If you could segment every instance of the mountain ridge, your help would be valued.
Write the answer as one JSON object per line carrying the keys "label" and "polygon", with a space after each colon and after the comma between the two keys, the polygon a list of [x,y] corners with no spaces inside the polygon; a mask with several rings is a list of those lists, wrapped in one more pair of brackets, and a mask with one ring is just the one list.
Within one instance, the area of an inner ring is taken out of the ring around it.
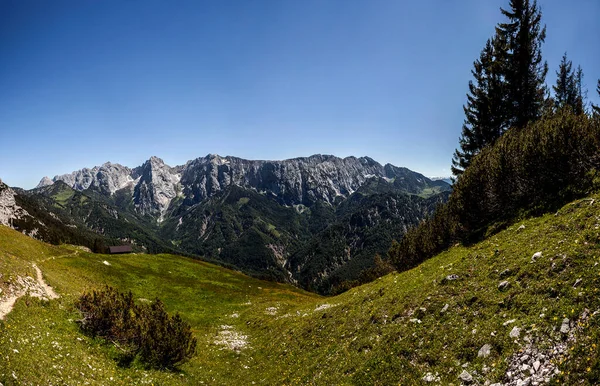
{"label": "mountain ridge", "polygon": [[[196,195],[205,198],[221,188],[221,184],[235,183],[244,187],[265,188],[269,190],[269,178],[295,173],[294,180],[288,182],[287,189],[298,190],[297,183],[310,183],[306,177],[309,167],[317,168],[325,178],[338,177],[332,182],[331,191],[318,193],[331,203],[333,194],[346,196],[352,193],[369,177],[381,177],[389,179],[400,177],[405,178],[408,173],[414,174],[417,180],[434,182],[421,174],[386,162],[384,166],[368,156],[358,157],[350,156],[342,158],[331,155],[317,154],[306,157],[298,157],[281,160],[250,160],[232,156],[221,157],[215,153],[187,161],[184,165],[168,166],[160,157],[152,156],[140,166],[132,168],[115,163],[108,162],[91,168],[83,168],[66,174],[56,175],[51,179],[46,176],[41,179],[36,188],[46,186],[59,180],[63,181],[76,190],[84,190],[91,187],[107,191],[111,194],[132,184],[137,185],[146,165],[150,164],[162,172],[174,176],[181,175],[173,185],[179,184],[204,182],[205,188],[197,191],[191,190]],[[193,172],[202,167],[209,167],[201,177],[216,177],[217,181],[212,180],[198,181]],[[287,199],[294,202],[294,199],[305,200],[304,195],[300,194],[296,197]],[[308,199],[316,198],[317,194],[313,192]],[[350,181],[344,181],[344,177],[350,177]],[[296,180],[299,173],[300,181]],[[236,166],[242,170],[235,170]],[[264,172],[267,176],[260,176]],[[274,189],[275,193],[281,189]]]}
{"label": "mountain ridge", "polygon": [[[443,182],[433,181],[419,173],[389,164],[382,165],[369,157],[340,157],[318,154],[279,161],[253,160],[211,154],[188,161],[184,165],[170,166],[156,155],[134,168],[110,162],[41,180],[36,189],[20,192],[27,209],[40,213],[49,211],[68,225],[58,224],[58,236],[49,241],[74,243],[69,226],[94,233],[104,241],[87,236],[86,246],[97,252],[115,243],[131,243],[135,250],[150,252],[176,252],[231,266],[257,277],[291,283],[313,291],[328,293],[347,287],[346,281],[356,282],[362,271],[373,266],[377,254],[384,255],[394,239],[401,237],[407,229],[429,217],[438,205],[446,200],[451,187]],[[27,223],[21,231],[31,232]]]}

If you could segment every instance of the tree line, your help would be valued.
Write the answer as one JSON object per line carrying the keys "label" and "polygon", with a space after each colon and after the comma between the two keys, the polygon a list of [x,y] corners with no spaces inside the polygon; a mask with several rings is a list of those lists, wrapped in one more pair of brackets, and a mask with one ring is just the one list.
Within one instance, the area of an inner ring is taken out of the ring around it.
{"label": "tree line", "polygon": [[[452,160],[452,170],[455,180],[452,193],[447,203],[439,206],[434,215],[408,231],[399,242],[392,244],[387,257],[397,270],[407,270],[454,244],[475,242],[506,227],[521,217],[553,210],[600,187],[600,107],[587,104],[581,67],[575,68],[565,53],[557,71],[556,84],[550,89],[545,83],[548,67],[542,56],[542,47],[546,37],[546,27],[542,23],[542,12],[535,0],[510,0],[508,9],[500,9],[505,21],[496,25],[494,34],[486,43],[478,59],[474,62],[467,101],[464,107],[465,116],[459,143]],[[600,79],[596,90],[600,96]]]}
{"label": "tree line", "polygon": [[[546,84],[545,80],[548,70],[547,62],[543,60],[541,48],[546,38],[546,26],[542,24],[542,13],[535,0],[510,0],[509,10],[501,9],[501,13],[507,20],[497,25],[494,34],[486,43],[472,70],[473,80],[469,82],[469,91],[464,109],[465,117],[459,142],[452,161],[452,172],[457,179],[470,164],[473,158],[485,147],[491,145],[509,129],[518,130],[548,114],[566,108],[570,109],[576,114],[587,114],[583,86],[583,71],[580,66],[575,69],[565,53],[556,73],[557,77],[556,84],[552,86],[553,96]],[[597,105],[592,107],[592,111],[599,112]],[[600,94],[600,79],[597,90]]]}

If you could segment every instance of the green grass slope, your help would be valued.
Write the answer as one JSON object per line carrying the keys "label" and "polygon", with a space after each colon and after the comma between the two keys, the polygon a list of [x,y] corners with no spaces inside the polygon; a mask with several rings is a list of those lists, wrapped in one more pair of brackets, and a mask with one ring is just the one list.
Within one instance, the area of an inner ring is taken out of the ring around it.
{"label": "green grass slope", "polygon": [[[570,203],[555,213],[523,221],[469,248],[457,246],[429,260],[411,271],[390,275],[335,297],[323,298],[287,286],[260,281],[209,264],[169,255],[138,255],[108,256],[88,254],[69,247],[51,247],[0,227],[0,260],[3,285],[15,275],[33,274],[29,264],[34,261],[42,270],[46,280],[63,297],[46,302],[24,296],[0,325],[0,381],[4,384],[205,384],[322,385],[345,384],[372,385],[424,385],[423,377],[430,373],[431,384],[460,385],[459,375],[467,370],[477,384],[511,381],[505,374],[514,367],[515,359],[526,353],[545,356],[541,364],[553,372],[546,377],[554,384],[597,384],[600,380],[600,336],[595,311],[600,309],[598,290],[600,283],[600,195]],[[78,332],[73,301],[84,290],[98,287],[106,283],[131,292],[141,301],[159,296],[170,311],[179,312],[192,325],[199,342],[197,355],[177,373],[146,370],[137,366],[122,369],[115,360],[116,351]],[[481,346],[490,345],[489,357],[477,357]],[[559,332],[566,317],[571,323],[569,332]],[[231,338],[229,344],[239,350],[232,350],[218,342]],[[515,327],[521,329],[518,337],[508,336]],[[509,282],[506,288],[498,289],[502,281]],[[532,260],[535,252],[542,252],[542,256]]]}

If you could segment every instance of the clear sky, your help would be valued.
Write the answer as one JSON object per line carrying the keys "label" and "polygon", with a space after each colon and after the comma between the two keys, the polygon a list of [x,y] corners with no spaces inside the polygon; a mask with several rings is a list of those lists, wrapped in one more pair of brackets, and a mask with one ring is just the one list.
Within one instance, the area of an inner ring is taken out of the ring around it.
{"label": "clear sky", "polygon": [[[427,0],[410,2],[395,0],[260,0],[256,1],[54,0],[0,0],[0,177],[10,185],[31,188],[45,175],[51,176],[112,161],[134,168],[154,154],[172,166],[211,153],[254,159],[280,159],[318,154],[369,156],[382,163],[393,163],[432,176],[449,175],[450,161],[460,133],[471,66],[501,18],[499,10],[509,0]],[[594,88],[600,75],[600,0],[539,0],[549,32],[542,52],[550,67],[548,82],[554,83],[555,72],[563,52],[583,68],[591,101],[600,103]]]}

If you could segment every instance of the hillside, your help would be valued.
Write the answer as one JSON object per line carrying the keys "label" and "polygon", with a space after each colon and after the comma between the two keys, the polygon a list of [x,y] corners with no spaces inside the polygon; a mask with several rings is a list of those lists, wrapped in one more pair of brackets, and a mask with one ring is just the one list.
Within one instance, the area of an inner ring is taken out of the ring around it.
{"label": "hillside", "polygon": [[[0,325],[0,381],[5,385],[34,383],[101,384],[402,384],[524,384],[549,381],[556,384],[597,384],[600,380],[598,319],[600,274],[598,251],[600,219],[599,194],[567,205],[554,213],[522,221],[471,247],[453,247],[409,271],[389,275],[335,297],[323,298],[283,285],[258,281],[228,270],[197,261],[166,255],[105,256],[90,254],[67,246],[52,247],[0,226],[0,244],[3,297],[7,296],[9,283],[15,283],[16,275],[35,277],[31,262],[38,265],[47,281],[62,297],[48,302],[22,296]],[[177,311],[192,324],[199,341],[198,354],[176,374],[117,366],[114,351],[78,332],[72,301],[85,289],[101,287],[105,282],[131,292],[141,301],[159,295],[170,311]]]}

